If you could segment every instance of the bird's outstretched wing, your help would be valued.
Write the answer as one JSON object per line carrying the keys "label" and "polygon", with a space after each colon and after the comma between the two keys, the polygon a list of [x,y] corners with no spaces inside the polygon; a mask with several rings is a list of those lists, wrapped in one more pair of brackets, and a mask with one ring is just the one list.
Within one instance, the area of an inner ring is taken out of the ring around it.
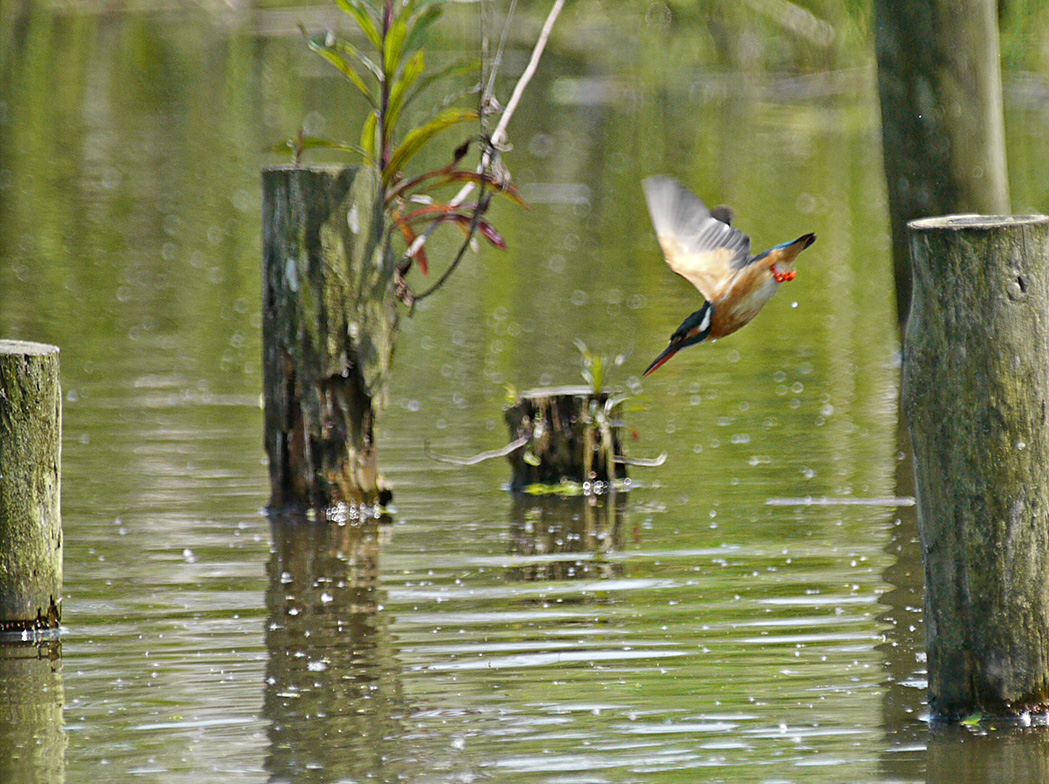
{"label": "bird's outstretched wing", "polygon": [[708,301],[716,301],[729,280],[750,261],[750,238],[738,230],[712,216],[711,212],[701,201],[678,182],[668,177],[656,176],[644,180],[643,186],[654,227],[666,260],[671,269],[694,285]]}

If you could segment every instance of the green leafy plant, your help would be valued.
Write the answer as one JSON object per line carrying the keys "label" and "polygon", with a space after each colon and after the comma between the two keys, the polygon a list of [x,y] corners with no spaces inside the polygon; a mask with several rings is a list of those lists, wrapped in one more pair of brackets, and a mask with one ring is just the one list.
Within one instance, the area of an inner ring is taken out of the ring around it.
{"label": "green leafy plant", "polygon": [[[519,204],[524,204],[504,170],[491,165],[498,158],[490,141],[475,136],[456,146],[450,164],[410,176],[408,166],[430,142],[450,130],[475,121],[484,126],[481,108],[460,106],[464,98],[481,93],[480,83],[446,94],[436,107],[412,124],[405,122],[406,112],[435,85],[446,84],[464,75],[479,74],[479,62],[459,59],[435,71],[428,71],[423,45],[449,0],[335,0],[340,9],[350,16],[365,43],[361,46],[331,31],[316,37],[300,26],[310,48],[337,70],[370,107],[357,143],[320,139],[301,132],[279,147],[292,153],[297,164],[306,150],[320,147],[351,152],[380,171],[384,205],[390,230],[400,235],[406,248],[397,265],[398,295],[410,304],[416,300],[402,280],[414,261],[425,275],[429,267],[424,241],[439,224],[453,223],[467,235],[457,261],[476,232],[496,248],[506,249],[506,241],[485,217],[492,194],[502,194]],[[440,196],[445,188],[470,184],[479,190],[475,201]],[[461,165],[473,141],[482,141],[482,165],[470,170]],[[447,273],[431,290],[443,283]],[[482,95],[479,106],[487,105]]]}

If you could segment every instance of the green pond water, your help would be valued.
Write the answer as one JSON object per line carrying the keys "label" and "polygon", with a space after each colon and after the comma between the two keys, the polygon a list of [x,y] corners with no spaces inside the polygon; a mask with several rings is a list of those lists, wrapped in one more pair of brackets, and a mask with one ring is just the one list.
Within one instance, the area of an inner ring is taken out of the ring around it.
{"label": "green pond water", "polygon": [[[1044,730],[931,730],[926,721],[921,586],[909,461],[897,428],[898,344],[872,63],[769,72],[716,67],[660,28],[662,16],[640,9],[620,34],[580,14],[565,19],[581,32],[556,38],[512,125],[507,163],[533,209],[499,206],[493,214],[511,249],[471,255],[443,291],[403,318],[389,403],[378,428],[381,465],[395,487],[395,509],[385,521],[331,527],[268,519],[260,401],[260,167],[281,160],[262,151],[305,122],[322,134],[351,137],[361,118],[350,91],[306,51],[293,23],[337,18],[316,9],[258,11],[173,8],[151,13],[31,12],[18,3],[0,16],[0,337],[52,342],[63,349],[65,579],[60,657],[0,658],[0,778],[5,781],[308,782],[1025,782],[1049,777],[1049,739]],[[596,353],[627,355],[607,380],[634,397],[632,456],[668,455],[662,467],[632,469],[633,489],[612,499],[512,498],[503,459],[468,468],[432,461],[425,451],[464,457],[504,445],[506,389],[580,382],[579,339]],[[757,250],[814,231],[797,273],[749,327],[725,340],[686,351],[642,383],[639,375],[699,297],[661,262],[639,184],[652,173],[672,173],[712,203],[730,203]],[[1049,211],[1047,91],[1038,75],[1008,77],[1009,160],[1016,212]],[[505,95],[528,54],[520,44],[507,54]],[[452,21],[444,35],[470,37],[474,28]]]}

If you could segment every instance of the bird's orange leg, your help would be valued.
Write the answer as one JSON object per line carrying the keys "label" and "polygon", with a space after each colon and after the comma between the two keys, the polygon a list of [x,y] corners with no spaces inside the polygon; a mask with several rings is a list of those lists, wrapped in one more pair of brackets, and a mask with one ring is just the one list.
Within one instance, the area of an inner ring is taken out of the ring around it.
{"label": "bird's orange leg", "polygon": [[796,276],[796,271],[792,269],[784,272],[774,272],[774,277],[776,281],[781,283],[783,282],[792,281]]}

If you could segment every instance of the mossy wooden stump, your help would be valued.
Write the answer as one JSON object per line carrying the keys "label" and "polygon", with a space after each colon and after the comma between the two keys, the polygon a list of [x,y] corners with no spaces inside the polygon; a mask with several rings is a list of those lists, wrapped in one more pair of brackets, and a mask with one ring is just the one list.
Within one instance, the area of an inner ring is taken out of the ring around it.
{"label": "mossy wooden stump", "polygon": [[613,400],[608,392],[594,392],[587,386],[536,389],[522,393],[516,402],[505,410],[504,415],[509,429],[511,442],[522,440],[522,446],[508,454],[512,469],[511,490],[520,491],[531,485],[554,485],[573,483],[590,490],[613,487],[616,480],[624,480],[627,475],[621,436],[621,403]]}
{"label": "mossy wooden stump", "polygon": [[953,216],[915,221],[910,224],[915,289],[903,352],[902,401],[913,445],[919,534],[925,575],[925,620],[930,708],[935,719],[957,720],[974,714],[991,717],[1014,716],[1049,710],[1049,218]]}
{"label": "mossy wooden stump", "polygon": [[63,557],[63,541],[60,508],[61,447],[61,393],[59,371],[59,349],[54,346],[18,341],[0,341],[0,631],[18,631],[58,627],[60,621]]}
{"label": "mossy wooden stump", "polygon": [[270,509],[330,508],[339,504],[374,506],[388,502],[391,491],[379,473],[374,437],[375,418],[385,403],[385,392],[397,323],[383,218],[378,174],[370,168],[310,168],[281,165],[263,171],[263,343],[265,435],[271,486]]}

